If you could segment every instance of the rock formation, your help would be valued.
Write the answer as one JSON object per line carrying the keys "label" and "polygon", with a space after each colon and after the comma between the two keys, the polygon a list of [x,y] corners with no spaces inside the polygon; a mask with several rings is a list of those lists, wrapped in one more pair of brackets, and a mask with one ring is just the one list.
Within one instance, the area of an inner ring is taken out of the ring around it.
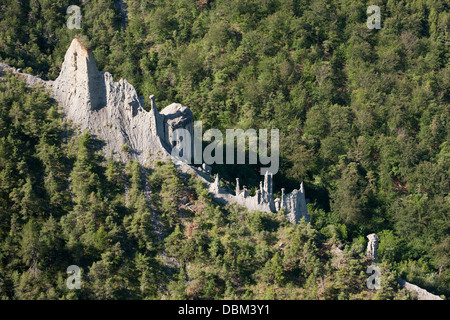
{"label": "rock formation", "polygon": [[[151,103],[150,111],[145,111],[143,99],[139,97],[133,86],[123,79],[115,83],[110,73],[98,71],[92,53],[75,37],[66,53],[59,77],[54,81],[45,81],[37,77],[27,74],[0,62],[0,72],[6,70],[20,75],[28,86],[42,86],[48,88],[63,110],[64,114],[82,131],[88,130],[93,135],[105,142],[104,151],[106,155],[112,154],[114,158],[123,161],[135,159],[145,166],[151,165],[155,160],[170,160],[173,132],[182,127],[192,133],[193,127],[193,113],[186,107],[177,103],[169,105],[159,113],[156,106],[154,95],[150,96]],[[273,178],[271,174],[266,174],[255,196],[250,196],[245,186],[241,189],[237,178],[235,195],[221,188],[218,174],[213,183],[209,183],[211,167],[205,164],[200,168],[194,168],[180,161],[174,164],[184,172],[196,173],[209,187],[209,191],[215,200],[222,203],[235,202],[251,210],[258,210],[268,212],[276,212],[283,208],[292,223],[296,223],[303,217],[309,221],[306,205],[305,192],[302,182],[299,189],[285,195],[283,188],[281,198],[273,199]],[[416,293],[419,300],[442,300],[441,298],[399,278],[400,286]],[[376,262],[378,239],[376,233],[368,236],[367,256]],[[130,152],[123,151],[122,145],[129,145]]]}
{"label": "rock formation", "polygon": [[[425,290],[400,278],[398,280],[400,287],[405,289],[408,291],[412,292],[416,295],[418,300],[444,300],[438,296],[431,293]],[[377,257],[378,237],[374,232],[366,237],[370,240],[367,246],[366,256],[372,260],[375,264]]]}
{"label": "rock formation", "polygon": [[293,191],[285,196],[283,188],[281,198],[273,199],[273,177],[271,173],[265,172],[264,181],[260,183],[260,187],[256,192],[255,196],[250,196],[245,186],[241,191],[238,177],[236,180],[236,190],[235,195],[225,191],[220,186],[220,182],[217,174],[215,180],[210,186],[209,191],[216,200],[222,203],[235,202],[245,207],[249,210],[257,210],[265,212],[271,212],[275,213],[281,209],[284,209],[289,221],[293,223],[298,223],[303,216],[307,222],[311,221],[307,212],[305,193],[304,192],[303,183],[300,184],[300,189]]}
{"label": "rock formation", "polygon": [[[55,81],[44,81],[34,76],[21,73],[17,70],[0,63],[0,70],[6,69],[12,72],[20,73],[28,85],[33,86],[40,85],[49,89],[52,95],[62,108],[64,115],[83,132],[87,130],[95,137],[104,142],[103,150],[106,156],[112,155],[118,161],[137,160],[144,166],[150,166],[157,160],[169,160],[172,148],[180,141],[174,135],[175,130],[181,128],[188,130],[193,138],[193,115],[190,109],[178,103],[174,103],[158,112],[154,96],[150,96],[150,111],[145,110],[143,98],[139,97],[133,86],[124,79],[114,83],[111,73],[101,72],[97,69],[93,54],[75,37],[66,53],[60,74]],[[273,199],[272,188],[272,175],[265,175],[263,183],[255,196],[251,197],[245,187],[241,193],[238,183],[236,196],[221,188],[218,175],[213,183],[210,182],[211,167],[204,164],[200,170],[178,160],[175,165],[184,172],[195,173],[207,184],[210,192],[217,201],[222,203],[236,202],[250,210],[259,210],[267,212],[276,212],[283,207],[290,221],[296,224],[303,216],[309,221],[302,182],[300,188],[287,195],[282,194],[281,199]]]}
{"label": "rock formation", "polygon": [[[163,139],[168,146],[173,147],[175,143],[171,141],[178,140],[173,138],[174,131],[180,128],[188,130],[192,138],[194,134],[193,131],[193,116],[192,111],[188,108],[178,103],[172,103],[161,111],[160,114],[164,116],[164,126]],[[193,151],[193,144],[191,147]]]}
{"label": "rock formation", "polygon": [[408,291],[412,292],[417,296],[417,300],[443,300],[442,298],[429,292],[426,290],[421,288],[402,279],[399,279],[399,283],[401,288],[403,288]]}
{"label": "rock formation", "polygon": [[[136,159],[144,165],[148,165],[158,159],[168,158],[168,148],[161,139],[164,135],[164,117],[159,114],[153,102],[149,113],[145,110],[143,100],[137,93],[133,86],[123,79],[118,82],[114,82],[111,73],[98,71],[92,53],[75,37],[66,53],[60,74],[56,80],[48,82],[47,86],[51,89],[53,97],[57,100],[63,109],[65,115],[83,132],[87,129],[92,134],[105,142],[104,151],[106,155],[112,154],[118,160]],[[130,153],[124,152],[123,145],[129,145]]]}
{"label": "rock formation", "polygon": [[46,81],[43,80],[38,77],[29,74],[23,73],[22,74],[22,69],[18,69],[11,67],[4,63],[0,62],[0,75],[1,77],[3,71],[7,71],[12,73],[19,74],[23,80],[27,85],[31,87],[42,86],[46,87]]}

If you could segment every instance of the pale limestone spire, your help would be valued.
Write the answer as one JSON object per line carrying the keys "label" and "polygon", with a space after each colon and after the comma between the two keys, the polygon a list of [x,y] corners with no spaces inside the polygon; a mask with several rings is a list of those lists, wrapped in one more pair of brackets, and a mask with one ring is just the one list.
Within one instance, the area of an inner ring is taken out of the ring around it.
{"label": "pale limestone spire", "polygon": [[220,184],[219,174],[216,174],[215,178],[214,183],[211,184],[211,191],[216,194],[220,194],[221,193],[221,189]]}
{"label": "pale limestone spire", "polygon": [[243,197],[246,198],[249,196],[248,190],[247,189],[245,185],[243,187]]}
{"label": "pale limestone spire", "polygon": [[[142,99],[131,84],[124,78],[115,83],[112,75],[105,71],[100,72],[97,67],[93,55],[79,39],[74,38],[65,55],[60,74],[56,80],[48,83],[51,88],[53,97],[62,108],[65,116],[78,126],[81,132],[89,130],[105,142],[103,150],[105,154],[112,154],[116,160],[127,161],[133,158],[147,166],[157,160],[168,159],[171,151],[162,142],[163,125],[162,118],[156,110],[147,112]],[[133,152],[126,153],[121,150],[125,144],[129,146]]]}
{"label": "pale limestone spire", "polygon": [[267,193],[268,191],[268,171],[266,171],[264,175],[264,189]]}

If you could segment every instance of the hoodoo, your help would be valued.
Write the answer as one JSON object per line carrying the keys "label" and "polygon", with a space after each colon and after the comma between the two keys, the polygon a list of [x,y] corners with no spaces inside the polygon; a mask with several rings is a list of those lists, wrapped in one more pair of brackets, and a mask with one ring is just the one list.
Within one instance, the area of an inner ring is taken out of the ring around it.
{"label": "hoodoo", "polygon": [[[193,115],[190,109],[178,103],[174,103],[158,112],[154,96],[150,96],[151,105],[149,112],[145,109],[143,97],[139,97],[134,87],[125,78],[116,83],[109,72],[99,71],[91,51],[83,45],[80,39],[75,37],[65,55],[60,74],[55,81],[44,81],[34,76],[22,73],[1,63],[0,68],[21,74],[28,86],[42,85],[50,89],[52,95],[62,108],[65,116],[82,132],[88,130],[90,134],[104,142],[103,149],[106,156],[112,155],[118,161],[136,160],[145,166],[149,166],[157,160],[170,160],[173,145],[172,138],[175,130],[181,128],[193,132]],[[307,211],[305,193],[302,182],[299,189],[285,195],[283,188],[281,198],[274,199],[272,191],[272,175],[266,173],[264,180],[255,196],[250,196],[245,187],[241,192],[238,186],[235,195],[220,187],[219,176],[211,183],[210,170],[206,171],[178,161],[176,166],[183,171],[197,174],[208,187],[210,193],[216,201],[222,203],[235,202],[251,210],[258,210],[266,212],[275,212],[284,209],[290,222],[296,223],[302,218],[309,222],[309,215]]]}

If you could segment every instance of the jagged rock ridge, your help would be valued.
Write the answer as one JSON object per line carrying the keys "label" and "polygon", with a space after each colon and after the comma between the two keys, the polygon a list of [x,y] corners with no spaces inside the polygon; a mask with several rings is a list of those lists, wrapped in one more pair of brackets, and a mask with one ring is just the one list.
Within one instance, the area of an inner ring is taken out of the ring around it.
{"label": "jagged rock ridge", "polygon": [[[108,157],[111,153],[116,160],[124,161],[135,159],[145,166],[150,166],[157,160],[167,160],[171,158],[170,154],[172,147],[178,142],[172,142],[173,132],[180,127],[193,133],[193,114],[187,107],[175,102],[158,113],[154,97],[150,95],[151,105],[150,111],[145,111],[143,98],[139,97],[133,86],[122,78],[119,82],[114,82],[111,74],[107,72],[100,72],[97,68],[93,54],[75,37],[66,53],[60,74],[55,81],[44,81],[34,76],[22,74],[28,85],[42,85],[50,89],[52,95],[62,108],[65,115],[71,121],[83,132],[87,130],[94,136],[104,141],[103,151]],[[235,195],[221,188],[218,177],[211,183],[210,173],[178,161],[175,165],[182,171],[197,174],[208,187],[211,194],[216,201],[223,203],[236,202],[250,210],[258,210],[266,212],[276,212],[284,207],[289,221],[296,223],[303,217],[309,222],[309,216],[306,209],[305,195],[302,182],[299,190],[295,190],[289,194],[284,195],[284,190],[281,199],[273,199],[272,188],[272,176],[265,176],[264,187],[261,185],[256,196],[249,196],[245,189],[241,193],[238,189]],[[7,69],[17,73],[16,69],[0,64],[0,68]]]}
{"label": "jagged rock ridge", "polygon": [[[66,53],[59,77],[54,81],[46,81],[0,62],[0,71],[6,70],[20,75],[29,86],[43,86],[48,88],[57,102],[62,106],[65,116],[78,126],[81,131],[87,131],[105,141],[104,151],[106,155],[112,153],[115,158],[123,161],[132,158],[147,166],[157,159],[170,159],[171,139],[173,131],[178,128],[184,128],[192,132],[193,122],[192,112],[183,105],[176,103],[169,105],[159,113],[156,106],[154,96],[150,96],[151,102],[150,112],[145,110],[143,100],[130,83],[123,79],[115,83],[110,73],[98,71],[92,53],[75,37]],[[197,174],[208,186],[213,198],[222,203],[235,202],[251,210],[258,210],[268,212],[275,212],[284,207],[290,222],[295,223],[303,217],[309,222],[309,215],[306,208],[305,192],[302,182],[299,189],[285,195],[282,188],[282,198],[273,199],[272,188],[272,176],[267,174],[256,195],[251,197],[246,189],[240,190],[238,181],[235,195],[221,189],[218,174],[213,183],[209,182],[210,169],[193,168],[181,162],[176,162],[177,167],[183,171]],[[399,278],[400,286],[416,293],[419,300],[443,300],[438,296],[434,295],[419,287]],[[370,259],[376,260],[376,242],[371,234],[367,252]],[[124,143],[129,145],[131,152],[122,151]],[[333,254],[338,256],[342,254],[342,250],[335,248]]]}

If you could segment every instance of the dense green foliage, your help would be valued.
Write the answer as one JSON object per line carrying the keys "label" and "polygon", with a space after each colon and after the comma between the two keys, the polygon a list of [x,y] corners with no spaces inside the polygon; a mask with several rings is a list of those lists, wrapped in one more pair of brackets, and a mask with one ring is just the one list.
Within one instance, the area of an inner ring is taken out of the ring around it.
{"label": "dense green foliage", "polygon": [[[79,263],[90,276],[91,284],[107,279],[110,287],[103,292],[87,291],[86,297],[128,297],[127,289],[141,297],[157,297],[163,294],[182,297],[247,296],[239,290],[248,290],[249,297],[311,297],[312,291],[321,297],[336,298],[337,278],[347,280],[346,272],[355,272],[355,280],[364,266],[349,261],[354,270],[331,272],[325,243],[342,243],[356,249],[368,233],[376,232],[380,237],[379,258],[401,276],[438,294],[449,294],[450,137],[449,4],[442,0],[383,1],[329,0],[303,0],[153,1],[127,0],[128,20],[112,1],[24,1],[5,0],[0,6],[0,57],[4,62],[51,80],[57,76],[66,50],[75,33],[81,34],[92,50],[100,69],[129,80],[145,98],[154,93],[160,106],[176,101],[188,105],[205,128],[279,128],[281,135],[281,170],[275,177],[275,190],[288,185],[287,193],[304,179],[314,231],[304,226],[287,226],[280,217],[260,217],[258,213],[239,214],[238,208],[214,208],[195,183],[178,178],[165,164],[139,178],[137,165],[105,164],[92,149],[90,137],[84,135],[76,145],[70,145],[70,135],[46,96],[32,91],[23,97],[24,86],[12,78],[2,88],[0,138],[1,202],[0,223],[3,273],[30,268],[35,278],[24,272],[0,279],[0,288],[16,288],[27,297],[30,281],[42,281],[42,292],[47,292],[45,276],[56,279],[53,274],[36,272],[46,264],[58,269],[62,280],[66,265]],[[192,190],[202,204],[193,217],[180,215],[182,190]],[[82,6],[82,30],[67,30],[65,9],[72,3]],[[366,7],[372,4],[381,6],[382,29],[370,31],[366,26]],[[157,271],[168,262],[158,258],[161,250],[174,259],[168,280],[159,279]],[[227,181],[251,169],[215,167]],[[311,251],[311,260],[321,261],[315,273],[309,268],[316,263],[295,254],[294,246]],[[258,184],[259,176],[246,173],[247,185]],[[160,247],[167,235],[174,248]],[[150,203],[143,198],[150,189],[155,196]],[[274,244],[286,240],[286,250],[274,248]],[[306,239],[289,238],[288,234],[305,234]],[[260,227],[247,225],[262,218]],[[343,299],[354,294],[343,288]],[[249,259],[265,266],[250,266]],[[167,290],[156,284],[170,283]],[[66,155],[65,146],[73,146]],[[46,258],[51,251],[54,260]]]}
{"label": "dense green foliage", "polygon": [[[156,162],[154,169],[142,168],[137,161],[125,165],[102,157],[98,150],[100,143],[87,133],[75,136],[45,92],[29,89],[15,75],[7,74],[0,83],[0,117],[1,121],[0,158],[1,183],[0,188],[0,298],[5,299],[199,299],[225,298],[230,299],[264,298],[269,299],[369,299],[405,299],[411,296],[399,289],[395,274],[387,265],[383,265],[383,289],[374,293],[367,289],[365,270],[371,262],[364,257],[364,241],[348,244],[343,252],[334,256],[330,249],[335,248],[335,239],[329,240],[303,221],[296,225],[289,223],[284,213],[273,214],[246,211],[236,206],[221,207],[214,202],[200,180],[194,177],[177,173],[172,163]],[[69,290],[66,286],[68,265],[77,265],[82,269],[81,290]]]}

